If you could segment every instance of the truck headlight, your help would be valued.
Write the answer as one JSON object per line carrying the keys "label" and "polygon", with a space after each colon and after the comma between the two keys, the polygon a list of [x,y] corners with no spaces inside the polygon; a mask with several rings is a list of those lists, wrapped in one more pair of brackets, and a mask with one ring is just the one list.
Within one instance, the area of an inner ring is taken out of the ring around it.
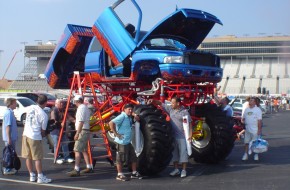
{"label": "truck headlight", "polygon": [[183,56],[166,56],[165,58],[164,56],[164,61],[162,62],[167,63],[183,63],[184,59]]}

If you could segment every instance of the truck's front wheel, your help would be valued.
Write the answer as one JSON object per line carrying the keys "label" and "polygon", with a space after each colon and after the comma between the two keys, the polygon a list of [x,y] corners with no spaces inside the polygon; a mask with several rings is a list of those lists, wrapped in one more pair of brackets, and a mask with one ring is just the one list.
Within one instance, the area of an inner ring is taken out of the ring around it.
{"label": "truck's front wheel", "polygon": [[156,174],[160,172],[167,167],[172,157],[172,149],[173,151],[172,142],[171,125],[166,121],[164,115],[162,115],[161,111],[152,106],[144,105],[139,105],[134,107],[134,112],[140,116],[140,127],[142,135],[143,143],[142,151],[138,158],[138,168],[141,174],[146,175],[152,175]]}

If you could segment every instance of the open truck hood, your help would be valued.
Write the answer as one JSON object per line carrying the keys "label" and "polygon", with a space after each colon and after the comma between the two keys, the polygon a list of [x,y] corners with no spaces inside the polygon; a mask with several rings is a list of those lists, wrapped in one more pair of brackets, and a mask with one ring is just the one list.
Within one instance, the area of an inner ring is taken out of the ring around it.
{"label": "open truck hood", "polygon": [[210,31],[216,22],[217,23],[222,24],[220,20],[215,16],[210,14],[203,11],[190,9],[179,9],[164,19],[145,35],[141,40],[136,42],[130,34],[125,28],[123,24],[117,15],[112,8],[107,8],[100,16],[95,22],[93,27],[93,31],[96,36],[113,62],[115,66],[119,64],[128,56],[134,52],[136,48],[144,41],[157,36],[170,36],[170,38],[174,38],[186,45],[188,49],[196,49],[204,39]]}
{"label": "open truck hood", "polygon": [[154,37],[163,36],[169,36],[178,40],[186,45],[188,49],[196,49],[202,42],[211,30],[215,23],[222,24],[220,20],[216,17],[206,12],[200,10],[188,9],[179,9],[164,19],[159,23],[150,31],[145,35],[138,45],[142,44],[142,42]]}

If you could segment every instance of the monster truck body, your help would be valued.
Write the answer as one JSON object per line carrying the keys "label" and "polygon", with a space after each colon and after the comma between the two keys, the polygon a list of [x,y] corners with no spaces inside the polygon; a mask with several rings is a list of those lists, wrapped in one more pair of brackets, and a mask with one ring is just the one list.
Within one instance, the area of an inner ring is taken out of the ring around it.
{"label": "monster truck body", "polygon": [[[139,16],[137,27],[130,24],[125,25],[119,18],[114,9],[125,0],[119,0],[112,6],[104,10],[92,27],[87,27],[75,25],[68,25],[48,64],[45,74],[49,85],[53,88],[69,89],[74,70],[92,74],[93,81],[102,95],[111,102],[114,97],[118,97],[118,103],[109,105],[116,112],[120,112],[122,107],[125,103],[138,101],[142,104],[151,98],[163,101],[171,98],[176,95],[182,98],[184,106],[188,107],[192,117],[194,127],[192,144],[193,156],[196,161],[210,163],[216,163],[226,157],[230,152],[233,146],[233,136],[228,124],[228,120],[225,115],[217,106],[208,103],[208,98],[213,96],[216,83],[221,81],[223,72],[220,66],[220,60],[218,56],[210,53],[198,51],[198,47],[216,23],[221,24],[221,20],[210,14],[199,10],[187,9],[178,9],[160,22],[148,32],[140,31],[142,12],[135,0],[131,0],[137,9]],[[166,121],[164,111],[151,106],[143,105],[137,105],[134,111],[141,116],[142,150],[138,161],[140,172],[147,174],[156,174],[165,168],[170,161],[172,148],[172,137],[170,124]],[[102,113],[107,113],[112,110],[107,110]],[[108,122],[109,118],[103,121]]]}

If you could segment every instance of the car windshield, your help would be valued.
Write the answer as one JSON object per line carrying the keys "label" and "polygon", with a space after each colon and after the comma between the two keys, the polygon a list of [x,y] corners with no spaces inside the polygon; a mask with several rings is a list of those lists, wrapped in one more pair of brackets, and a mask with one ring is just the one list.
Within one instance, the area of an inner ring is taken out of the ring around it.
{"label": "car windshield", "polygon": [[242,104],[238,103],[235,103],[231,106],[237,108],[242,108]]}
{"label": "car windshield", "polygon": [[142,48],[145,49],[155,49],[172,50],[182,50],[186,49],[186,46],[178,41],[174,39],[166,38],[153,38],[155,39],[146,40],[143,44]]}
{"label": "car windshield", "polygon": [[56,100],[56,98],[52,95],[48,94],[44,94],[46,95],[48,100]]}
{"label": "car windshield", "polygon": [[18,99],[19,102],[25,107],[32,105],[36,105],[36,103],[30,99],[26,98],[28,99],[23,99],[25,98],[21,99]]}

